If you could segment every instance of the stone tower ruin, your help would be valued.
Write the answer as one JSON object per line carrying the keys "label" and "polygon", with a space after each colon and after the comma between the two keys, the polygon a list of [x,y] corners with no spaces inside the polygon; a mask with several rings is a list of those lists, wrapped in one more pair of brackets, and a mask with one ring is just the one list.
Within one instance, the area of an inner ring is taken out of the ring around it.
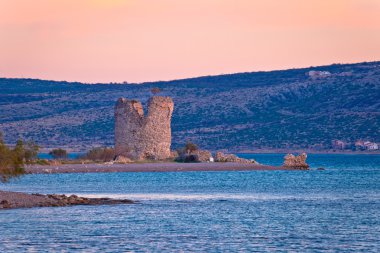
{"label": "stone tower ruin", "polygon": [[134,100],[130,100],[123,98],[118,98],[115,108],[115,152],[116,156],[123,156],[135,160],[149,159],[162,160],[170,157],[171,137],[171,120],[174,104],[170,97],[166,97],[154,96],[149,99],[148,104],[148,111],[146,117],[141,102]]}

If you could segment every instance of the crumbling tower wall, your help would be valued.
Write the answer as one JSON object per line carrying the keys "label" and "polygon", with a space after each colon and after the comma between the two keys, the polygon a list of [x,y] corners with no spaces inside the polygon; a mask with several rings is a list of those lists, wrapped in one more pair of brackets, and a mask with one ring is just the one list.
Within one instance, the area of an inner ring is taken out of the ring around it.
{"label": "crumbling tower wall", "polygon": [[156,96],[149,99],[148,104],[148,111],[145,117],[142,104],[138,101],[134,100],[130,100],[123,98],[119,98],[115,107],[115,152],[117,156],[124,156],[133,160],[152,159],[157,159],[162,160],[170,157],[171,137],[171,120],[174,104],[170,97],[164,97]]}

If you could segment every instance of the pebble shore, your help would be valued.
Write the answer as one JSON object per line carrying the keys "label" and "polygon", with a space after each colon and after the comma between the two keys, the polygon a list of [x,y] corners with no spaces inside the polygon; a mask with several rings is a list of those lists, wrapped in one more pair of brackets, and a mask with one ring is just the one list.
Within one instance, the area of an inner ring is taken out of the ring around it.
{"label": "pebble shore", "polygon": [[28,208],[37,207],[58,207],[80,205],[106,205],[127,204],[131,204],[135,201],[124,199],[96,198],[86,198],[73,195],[68,196],[64,195],[52,194],[45,195],[41,194],[32,194],[17,192],[0,191],[0,209]]}
{"label": "pebble shore", "polygon": [[30,165],[25,168],[26,173],[35,174],[65,173],[74,173],[119,172],[173,172],[196,171],[239,171],[262,170],[295,170],[297,169],[279,166],[270,166],[251,163],[252,164],[242,163],[233,163],[229,162],[223,163],[181,163],[168,162],[166,163],[140,163],[118,164],[78,164],[52,165]]}

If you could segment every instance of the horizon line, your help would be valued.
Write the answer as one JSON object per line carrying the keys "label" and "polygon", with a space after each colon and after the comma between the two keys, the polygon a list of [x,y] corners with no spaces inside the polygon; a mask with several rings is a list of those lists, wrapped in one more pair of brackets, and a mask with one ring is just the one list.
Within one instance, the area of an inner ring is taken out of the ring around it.
{"label": "horizon line", "polygon": [[180,78],[176,79],[158,80],[153,81],[135,82],[130,82],[126,81],[122,82],[86,82],[77,81],[57,80],[45,79],[37,77],[0,77],[0,79],[16,79],[37,80],[44,81],[59,82],[74,83],[78,83],[88,85],[95,85],[99,84],[110,85],[140,85],[152,83],[163,82],[171,82],[185,80],[202,78],[211,77],[223,76],[243,74],[256,73],[265,73],[281,71],[298,70],[314,68],[318,68],[327,67],[335,65],[348,65],[367,64],[380,63],[380,60],[376,60],[372,61],[353,62],[345,63],[333,63],[321,65],[313,66],[314,65],[302,67],[287,68],[279,69],[263,70],[249,71],[235,72],[215,74],[197,76]]}

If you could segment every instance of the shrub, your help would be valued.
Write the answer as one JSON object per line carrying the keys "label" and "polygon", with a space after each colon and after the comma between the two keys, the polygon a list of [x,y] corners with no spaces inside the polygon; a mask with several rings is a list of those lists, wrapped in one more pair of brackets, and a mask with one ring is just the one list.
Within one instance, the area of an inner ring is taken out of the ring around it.
{"label": "shrub", "polygon": [[161,89],[157,87],[155,87],[151,89],[151,93],[154,95],[155,95],[161,92]]}
{"label": "shrub", "polygon": [[54,149],[50,152],[48,153],[55,159],[66,159],[68,156],[67,151],[63,149],[59,148],[58,149]]}
{"label": "shrub", "polygon": [[94,148],[89,151],[82,157],[80,158],[94,161],[104,162],[107,162],[113,160],[115,157],[115,153],[113,148],[103,147],[104,148],[99,147],[98,148]]}
{"label": "shrub", "polygon": [[193,154],[192,153],[198,150],[198,146],[197,145],[193,143],[188,141],[183,148],[177,149],[178,155],[178,156],[175,160],[175,161],[180,162],[184,162],[188,163],[193,162],[199,162],[198,157],[197,155]]}
{"label": "shrub", "polygon": [[198,157],[197,155],[188,155],[184,158],[184,162],[187,163],[192,163],[199,162]]}
{"label": "shrub", "polygon": [[38,161],[37,159],[35,163],[39,165],[50,165],[49,161],[45,159],[38,159]]}

